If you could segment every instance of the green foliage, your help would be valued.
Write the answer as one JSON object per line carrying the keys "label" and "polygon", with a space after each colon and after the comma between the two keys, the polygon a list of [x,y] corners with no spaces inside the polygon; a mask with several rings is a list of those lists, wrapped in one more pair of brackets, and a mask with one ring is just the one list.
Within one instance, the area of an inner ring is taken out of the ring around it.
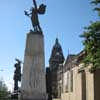
{"label": "green foliage", "polygon": [[83,38],[84,38],[83,42],[85,53],[86,51],[86,56],[83,61],[84,61],[84,62],[86,65],[91,64],[93,64],[93,67],[96,68],[100,68],[100,21],[96,21],[98,22],[91,23],[91,25],[85,28],[85,32],[81,35],[79,36]]}
{"label": "green foliage", "polygon": [[100,4],[100,0],[93,0],[92,3],[94,3],[96,6],[99,2]]}
{"label": "green foliage", "polygon": [[98,11],[99,17],[100,15],[100,0],[92,0],[94,1],[90,2],[96,6],[94,9],[94,10]]}
{"label": "green foliage", "polygon": [[0,100],[8,100],[8,97],[7,99],[9,92],[8,94],[8,90],[6,86],[3,81],[0,80]]}

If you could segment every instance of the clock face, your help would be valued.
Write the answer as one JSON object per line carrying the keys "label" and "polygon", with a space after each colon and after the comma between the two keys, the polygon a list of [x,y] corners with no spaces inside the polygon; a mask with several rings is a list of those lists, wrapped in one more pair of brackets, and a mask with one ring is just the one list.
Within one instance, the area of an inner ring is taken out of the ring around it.
{"label": "clock face", "polygon": [[58,51],[56,54],[56,55],[60,55]]}

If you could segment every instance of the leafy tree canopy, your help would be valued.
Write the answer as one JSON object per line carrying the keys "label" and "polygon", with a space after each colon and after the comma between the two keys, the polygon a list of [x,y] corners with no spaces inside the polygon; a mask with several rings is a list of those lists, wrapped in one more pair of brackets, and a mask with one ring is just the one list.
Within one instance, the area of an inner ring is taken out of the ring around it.
{"label": "leafy tree canopy", "polygon": [[94,10],[98,11],[100,17],[100,0],[94,0],[90,3],[97,5],[96,6],[94,9]]}
{"label": "leafy tree canopy", "polygon": [[86,51],[86,57],[84,59],[84,63],[87,64],[91,64],[89,63],[93,64],[93,67],[96,68],[100,68],[100,21],[97,21],[93,23],[92,22],[90,26],[86,27],[85,26],[85,30],[82,35],[79,36],[83,38],[84,38],[83,42],[85,53]]}

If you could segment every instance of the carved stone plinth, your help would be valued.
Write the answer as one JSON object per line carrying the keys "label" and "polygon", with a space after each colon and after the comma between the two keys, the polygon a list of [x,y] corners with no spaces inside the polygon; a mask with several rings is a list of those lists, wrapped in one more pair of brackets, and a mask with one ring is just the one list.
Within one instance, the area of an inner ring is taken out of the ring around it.
{"label": "carved stone plinth", "polygon": [[45,67],[44,60],[45,62],[44,57],[44,37],[42,33],[40,32],[36,32],[30,31],[27,35],[26,46],[24,58],[23,73],[22,77],[21,92],[21,100],[46,100],[47,96],[46,95],[46,90],[45,75]]}

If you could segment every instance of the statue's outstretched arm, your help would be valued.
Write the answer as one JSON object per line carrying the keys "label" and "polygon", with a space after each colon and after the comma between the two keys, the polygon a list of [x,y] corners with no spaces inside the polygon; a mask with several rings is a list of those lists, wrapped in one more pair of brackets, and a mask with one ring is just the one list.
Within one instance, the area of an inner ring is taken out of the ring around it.
{"label": "statue's outstretched arm", "polygon": [[25,15],[29,17],[31,17],[30,14],[31,16],[32,12],[28,13],[27,11],[24,11]]}

